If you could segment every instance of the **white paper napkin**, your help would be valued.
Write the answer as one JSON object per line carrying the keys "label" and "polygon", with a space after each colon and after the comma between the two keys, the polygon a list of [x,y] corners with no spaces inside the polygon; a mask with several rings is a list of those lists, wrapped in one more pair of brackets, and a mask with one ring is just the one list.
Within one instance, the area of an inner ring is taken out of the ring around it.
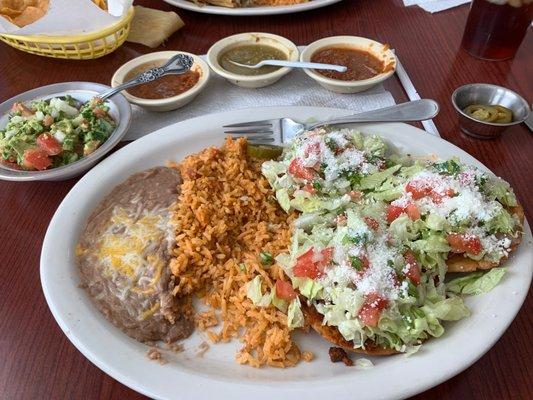
{"label": "white paper napkin", "polygon": [[158,129],[183,120],[206,114],[224,111],[263,106],[287,106],[291,105],[316,106],[351,109],[355,112],[375,109],[395,105],[394,97],[380,85],[365,92],[354,94],[339,94],[331,92],[321,87],[301,70],[294,70],[271,86],[258,89],[247,89],[239,87],[212,73],[209,83],[199,95],[192,102],[180,109],[162,113],[148,111],[140,107],[133,105],[133,118],[131,127],[123,140],[134,140]]}
{"label": "white paper napkin", "polygon": [[449,9],[469,2],[472,0],[403,0],[404,5],[407,6],[417,5],[423,9],[428,12],[433,13]]}
{"label": "white paper napkin", "polygon": [[37,34],[56,35],[81,34],[98,30],[110,25],[120,19],[132,5],[133,0],[109,0],[108,5],[109,12],[104,11],[97,6],[90,0],[50,0],[48,11],[42,18],[31,24],[24,27],[20,28],[13,24],[3,17],[0,17],[0,33],[8,33],[22,35],[32,35]]}

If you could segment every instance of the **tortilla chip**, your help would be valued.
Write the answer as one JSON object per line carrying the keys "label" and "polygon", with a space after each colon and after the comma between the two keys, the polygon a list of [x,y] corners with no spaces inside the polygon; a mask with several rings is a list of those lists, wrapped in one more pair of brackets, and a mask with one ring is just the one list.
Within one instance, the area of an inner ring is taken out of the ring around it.
{"label": "tortilla chip", "polygon": [[389,348],[385,348],[379,347],[373,343],[368,341],[365,344],[365,349],[353,347],[353,342],[346,341],[336,327],[324,325],[322,324],[323,316],[316,310],[314,306],[307,306],[305,299],[302,299],[302,312],[303,312],[307,323],[325,339],[339,347],[352,352],[369,355],[382,356],[390,355],[398,353],[396,350]]}
{"label": "tortilla chip", "polygon": [[509,255],[517,249],[522,239],[525,216],[523,207],[519,204],[515,207],[508,208],[509,212],[517,217],[520,223],[520,227],[514,236],[508,236],[511,241],[511,245],[508,251],[508,255],[501,258],[499,262],[492,262],[484,260],[474,260],[462,254],[451,254],[446,261],[447,268],[447,272],[461,272],[459,273],[473,272],[479,270],[488,270],[500,266],[508,259]]}
{"label": "tortilla chip", "polygon": [[23,27],[32,23],[43,17],[48,10],[49,4],[49,0],[0,0],[0,15],[1,15],[19,27]]}
{"label": "tortilla chip", "polygon": [[98,7],[105,11],[108,11],[108,7],[107,2],[106,0],[92,0]]}
{"label": "tortilla chip", "polygon": [[32,23],[38,20],[44,16],[46,12],[39,8],[30,6],[25,9],[21,14],[13,18],[13,23],[19,27],[23,27]]}
{"label": "tortilla chip", "polygon": [[15,17],[19,15],[20,15],[21,11],[7,7],[0,7],[0,15],[1,15],[7,18],[11,17]]}

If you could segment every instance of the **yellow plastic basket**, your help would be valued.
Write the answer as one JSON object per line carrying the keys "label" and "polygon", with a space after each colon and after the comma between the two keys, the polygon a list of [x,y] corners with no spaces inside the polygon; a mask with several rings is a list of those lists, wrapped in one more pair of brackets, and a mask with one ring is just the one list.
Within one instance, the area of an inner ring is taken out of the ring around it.
{"label": "yellow plastic basket", "polygon": [[134,14],[133,5],[121,20],[101,30],[81,35],[63,36],[29,35],[29,36],[5,34],[0,34],[0,40],[20,50],[30,53],[48,57],[83,60],[99,58],[116,50],[126,39],[129,33],[132,19]]}

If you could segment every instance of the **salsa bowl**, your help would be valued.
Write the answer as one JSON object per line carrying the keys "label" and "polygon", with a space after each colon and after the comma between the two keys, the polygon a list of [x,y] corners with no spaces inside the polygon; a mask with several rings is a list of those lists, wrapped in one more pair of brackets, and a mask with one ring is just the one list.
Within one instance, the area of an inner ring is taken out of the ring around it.
{"label": "salsa bowl", "polygon": [[303,51],[300,56],[300,61],[305,62],[311,62],[313,55],[321,50],[332,47],[341,47],[368,52],[383,63],[384,67],[384,71],[373,77],[361,80],[348,80],[332,79],[321,74],[312,69],[304,69],[305,73],[319,84],[326,89],[336,93],[355,93],[367,90],[381,83],[394,74],[396,67],[396,56],[389,46],[373,40],[366,38],[354,36],[335,36],[321,39],[309,44]]}
{"label": "salsa bowl", "polygon": [[[17,170],[0,164],[0,179],[12,181],[57,181],[69,179],[81,174],[93,166],[119,143],[129,128],[131,121],[131,107],[127,100],[122,95],[118,94],[107,100],[109,113],[117,125],[107,140],[102,143],[94,152],[70,164],[42,171],[28,170]],[[109,88],[107,85],[89,82],[67,82],[44,86],[23,93],[13,97],[0,104],[0,128],[5,127],[9,118],[12,105],[17,102],[27,103],[33,100],[45,99],[69,95],[83,104]]]}
{"label": "salsa bowl", "polygon": [[293,69],[289,67],[282,67],[272,72],[259,75],[243,75],[228,71],[221,66],[219,59],[223,53],[234,48],[245,45],[253,45],[258,44],[273,47],[285,54],[287,61],[297,61],[299,56],[299,51],[295,44],[286,38],[274,34],[253,32],[254,33],[244,33],[230,36],[220,40],[213,45],[208,51],[207,56],[207,60],[212,70],[217,74],[234,84],[246,88],[259,88],[271,85],[276,82]]}
{"label": "salsa bowl", "polygon": [[180,108],[192,101],[204,88],[208,82],[210,75],[209,65],[199,57],[190,53],[178,51],[162,51],[158,52],[149,53],[133,59],[122,65],[114,74],[111,81],[111,86],[115,87],[125,82],[129,74],[135,69],[145,64],[160,62],[163,64],[172,57],[178,54],[184,54],[192,57],[194,61],[191,70],[197,72],[199,76],[198,81],[188,90],[175,96],[156,99],[150,99],[138,97],[131,94],[127,90],[123,92],[124,97],[131,103],[138,105],[148,110],[153,111],[161,112],[173,110]]}

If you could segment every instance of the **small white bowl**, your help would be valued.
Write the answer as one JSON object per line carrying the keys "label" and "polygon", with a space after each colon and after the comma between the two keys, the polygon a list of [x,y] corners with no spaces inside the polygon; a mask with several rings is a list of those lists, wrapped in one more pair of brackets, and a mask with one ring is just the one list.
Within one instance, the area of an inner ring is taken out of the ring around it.
{"label": "small white bowl", "polygon": [[258,88],[267,86],[273,84],[283,76],[290,72],[293,68],[284,67],[267,74],[251,76],[236,74],[223,69],[219,62],[219,56],[224,52],[235,47],[245,45],[251,45],[260,43],[274,47],[285,53],[288,61],[297,61],[299,56],[299,51],[295,44],[287,39],[277,35],[266,33],[252,32],[254,33],[243,33],[227,37],[218,41],[208,50],[207,57],[207,61],[214,72],[236,85],[247,88]]}
{"label": "small white bowl", "polygon": [[396,57],[389,47],[389,46],[370,39],[354,36],[336,36],[321,39],[312,43],[305,48],[300,57],[300,61],[310,62],[313,54],[322,49],[328,47],[338,46],[347,47],[363,50],[369,52],[384,62],[384,66],[390,64],[392,68],[387,71],[369,79],[354,81],[346,81],[328,78],[318,73],[311,69],[305,69],[306,74],[315,80],[323,87],[331,91],[338,93],[357,93],[368,89],[384,81],[394,74],[396,67]]}
{"label": "small white bowl", "polygon": [[183,93],[176,96],[160,99],[146,99],[137,97],[132,95],[126,91],[121,92],[130,102],[152,111],[156,111],[160,112],[174,110],[184,106],[193,100],[203,89],[209,80],[210,72],[208,65],[196,55],[190,53],[178,51],[160,51],[146,54],[131,60],[120,67],[113,76],[111,82],[111,86],[115,87],[123,83],[125,78],[131,70],[143,64],[156,61],[166,62],[170,58],[179,53],[191,56],[195,60],[191,69],[198,72],[200,76],[198,82],[190,89]]}

